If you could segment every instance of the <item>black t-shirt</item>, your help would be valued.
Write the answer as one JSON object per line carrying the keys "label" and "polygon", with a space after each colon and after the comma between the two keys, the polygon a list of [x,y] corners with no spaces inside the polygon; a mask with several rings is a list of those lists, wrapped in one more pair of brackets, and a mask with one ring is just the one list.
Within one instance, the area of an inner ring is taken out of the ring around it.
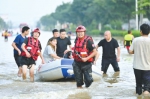
{"label": "black t-shirt", "polygon": [[[27,37],[24,41],[24,42],[27,46],[28,42],[28,38]],[[42,47],[40,41],[39,42],[39,47],[41,51],[42,49]],[[36,42],[35,41],[35,43],[36,43]]]}
{"label": "black t-shirt", "polygon": [[62,40],[59,36],[57,39],[57,48],[56,52],[59,57],[63,57],[64,55],[64,51],[67,50],[67,45],[71,45],[71,41],[66,37],[63,39]]}
{"label": "black t-shirt", "polygon": [[101,57],[106,58],[116,58],[115,49],[116,48],[120,47],[119,46],[117,40],[116,41],[113,37],[112,40],[109,42],[106,41],[106,39],[101,40],[98,44],[99,48],[101,45],[103,49],[103,56]]}

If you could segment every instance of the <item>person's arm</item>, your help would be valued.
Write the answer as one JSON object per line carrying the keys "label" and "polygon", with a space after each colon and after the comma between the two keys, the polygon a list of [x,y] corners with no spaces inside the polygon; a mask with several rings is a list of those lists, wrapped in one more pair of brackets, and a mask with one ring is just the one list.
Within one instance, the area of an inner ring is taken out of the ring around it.
{"label": "person's arm", "polygon": [[120,60],[120,47],[118,47],[117,50],[117,62],[121,61]]}
{"label": "person's arm", "polygon": [[12,45],[13,48],[18,51],[19,56],[21,53],[20,49],[17,47],[15,42],[13,42]]}
{"label": "person's arm", "polygon": [[42,64],[46,63],[45,62],[42,54],[40,51],[40,57],[42,61]]}
{"label": "person's arm", "polygon": [[22,50],[26,53],[26,56],[30,58],[31,56],[29,52],[25,49],[26,44],[24,42],[21,46]]}
{"label": "person's arm", "polygon": [[69,45],[70,51],[72,50],[72,45]]}
{"label": "person's arm", "polygon": [[45,64],[44,58],[41,52],[42,48],[41,42],[39,41],[38,40],[39,44],[39,47],[40,51],[39,49],[40,53],[39,55],[42,61],[42,64]]}
{"label": "person's arm", "polygon": [[96,65],[96,61],[97,61],[100,55],[100,53],[98,51],[98,49],[95,57],[94,65]]}
{"label": "person's arm", "polygon": [[53,50],[51,46],[47,46],[48,50],[48,55],[49,55],[54,58],[56,59],[60,59],[59,55],[58,57],[57,55],[54,50]]}
{"label": "person's arm", "polygon": [[55,54],[50,54],[53,58],[57,59],[61,59],[61,57],[60,57]]}
{"label": "person's arm", "polygon": [[97,51],[99,46],[97,45],[96,45],[96,49]]}
{"label": "person's arm", "polygon": [[95,61],[97,61],[98,57],[99,59],[100,53],[98,51],[98,49],[101,45],[102,47],[102,41],[101,41],[96,45],[95,49],[96,48],[97,53],[95,57]]}
{"label": "person's arm", "polygon": [[133,49],[134,41],[135,41],[134,39],[129,49],[129,54],[134,54],[134,47]]}
{"label": "person's arm", "polygon": [[117,40],[114,40],[114,47],[117,48],[117,59],[116,59],[118,63],[120,60],[120,48],[118,43]]}
{"label": "person's arm", "polygon": [[19,41],[18,35],[13,42],[12,45],[13,48],[18,51],[19,56],[21,53],[20,49],[15,45],[20,42]]}
{"label": "person's arm", "polygon": [[133,35],[132,40],[133,42],[134,37]]}
{"label": "person's arm", "polygon": [[82,61],[85,62],[96,55],[97,52],[96,49],[93,49],[92,53],[87,57],[86,58],[82,58]]}
{"label": "person's arm", "polygon": [[93,42],[94,41],[89,41],[91,40],[87,41],[87,49],[91,52],[92,52],[90,55],[85,58],[82,58],[82,61],[85,62],[91,58],[95,56],[96,56],[97,52],[97,51]]}
{"label": "person's arm", "polygon": [[123,45],[125,49],[125,40],[123,40]]}
{"label": "person's arm", "polygon": [[30,58],[31,56],[29,52],[25,49],[25,47],[28,42],[28,38],[27,37],[24,41],[24,42],[21,46],[22,50],[26,53],[26,56]]}

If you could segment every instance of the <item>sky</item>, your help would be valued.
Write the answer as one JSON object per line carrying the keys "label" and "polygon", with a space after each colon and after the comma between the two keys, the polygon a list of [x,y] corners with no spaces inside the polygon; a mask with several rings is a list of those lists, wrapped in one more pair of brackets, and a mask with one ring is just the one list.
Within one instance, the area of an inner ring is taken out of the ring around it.
{"label": "sky", "polygon": [[2,17],[6,22],[10,21],[14,24],[12,25],[19,25],[21,23],[26,23],[31,25],[35,25],[36,21],[37,21],[43,16],[49,14],[53,12],[55,12],[56,7],[60,5],[64,2],[64,3],[68,2],[72,2],[74,0],[0,0],[0,17]]}

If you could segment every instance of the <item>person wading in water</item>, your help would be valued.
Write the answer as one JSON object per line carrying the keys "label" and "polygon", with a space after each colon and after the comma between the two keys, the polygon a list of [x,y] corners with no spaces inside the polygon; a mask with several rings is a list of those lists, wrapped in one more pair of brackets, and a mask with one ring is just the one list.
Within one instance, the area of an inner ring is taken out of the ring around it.
{"label": "person wading in water", "polygon": [[77,27],[76,30],[77,37],[75,41],[75,45],[74,46],[72,56],[73,54],[74,61],[72,65],[73,65],[73,69],[74,73],[77,86],[77,88],[82,88],[82,86],[85,82],[85,87],[89,87],[92,84],[93,80],[91,73],[92,73],[92,64],[94,60],[94,58],[93,58],[96,54],[97,52],[94,44],[93,41],[92,37],[86,35],[86,28],[83,26],[81,25]]}

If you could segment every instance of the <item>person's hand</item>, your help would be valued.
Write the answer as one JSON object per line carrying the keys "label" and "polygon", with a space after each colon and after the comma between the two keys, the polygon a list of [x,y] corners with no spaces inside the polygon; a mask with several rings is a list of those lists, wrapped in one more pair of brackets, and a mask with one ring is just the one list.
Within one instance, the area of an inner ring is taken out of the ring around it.
{"label": "person's hand", "polygon": [[70,50],[65,50],[64,53],[65,54]]}
{"label": "person's hand", "polygon": [[96,61],[94,61],[93,64],[96,65]]}
{"label": "person's hand", "polygon": [[59,59],[63,59],[63,57],[58,57],[60,58],[56,58]]}
{"label": "person's hand", "polygon": [[26,52],[26,55],[29,59],[31,56],[29,52]]}
{"label": "person's hand", "polygon": [[45,62],[46,61],[42,60],[42,64],[45,64]]}
{"label": "person's hand", "polygon": [[117,62],[121,61],[120,60],[120,57],[117,57]]}
{"label": "person's hand", "polygon": [[83,62],[85,62],[89,59],[86,58],[81,58]]}
{"label": "person's hand", "polygon": [[18,51],[18,55],[21,55],[21,51],[19,49]]}
{"label": "person's hand", "polygon": [[71,59],[73,59],[73,56],[71,55],[68,57]]}

